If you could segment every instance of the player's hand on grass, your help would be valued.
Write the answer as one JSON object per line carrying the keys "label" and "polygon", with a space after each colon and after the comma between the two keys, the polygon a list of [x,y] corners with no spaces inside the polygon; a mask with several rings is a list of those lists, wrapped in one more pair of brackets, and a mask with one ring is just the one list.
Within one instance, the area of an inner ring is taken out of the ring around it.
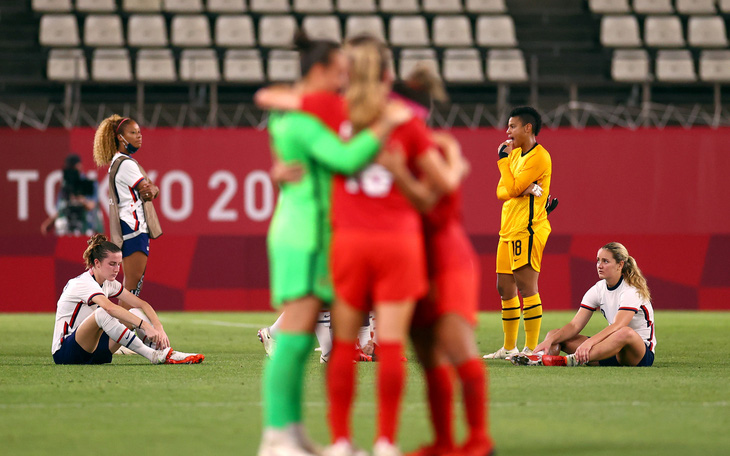
{"label": "player's hand on grass", "polygon": [[533,195],[537,197],[539,197],[542,195],[543,191],[542,187],[538,184],[534,183],[535,184],[531,184],[522,192],[521,196]]}
{"label": "player's hand on grass", "polygon": [[498,153],[499,159],[506,158],[507,158],[512,151],[513,147],[512,143],[514,142],[510,139],[500,144],[498,148]]}
{"label": "player's hand on grass", "polygon": [[276,160],[272,166],[269,173],[273,183],[279,185],[283,183],[290,183],[299,182],[302,178],[305,172],[304,166],[297,162],[286,163]]}

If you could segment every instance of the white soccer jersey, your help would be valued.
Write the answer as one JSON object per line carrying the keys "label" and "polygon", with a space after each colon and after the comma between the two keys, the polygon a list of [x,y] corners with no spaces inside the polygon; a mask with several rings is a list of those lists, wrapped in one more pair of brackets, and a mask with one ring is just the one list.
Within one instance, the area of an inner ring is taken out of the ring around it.
{"label": "white soccer jersey", "polygon": [[654,352],[657,344],[654,325],[654,314],[652,304],[640,296],[635,288],[625,282],[622,277],[616,286],[609,288],[604,280],[600,280],[586,292],[581,303],[581,307],[591,311],[600,310],[609,324],[613,324],[619,310],[627,310],[635,313],[628,326],[637,332],[651,351]]}
{"label": "white soccer jersey", "polygon": [[126,234],[122,237],[126,240],[137,236],[142,233],[148,233],[147,226],[142,205],[143,201],[136,189],[137,186],[144,178],[135,159],[118,152],[113,157],[112,163],[121,157],[126,157],[130,159],[124,160],[119,167],[116,177],[115,184],[117,192],[119,196],[119,217],[124,222],[133,230],[133,233]]}
{"label": "white soccer jersey", "polygon": [[105,281],[102,287],[96,281],[90,269],[80,275],[68,281],[57,303],[56,320],[52,344],[52,354],[56,352],[61,346],[62,339],[76,330],[83,321],[95,311],[98,305],[91,302],[92,298],[98,295],[103,295],[109,298],[116,298],[122,293],[123,289],[119,281]]}

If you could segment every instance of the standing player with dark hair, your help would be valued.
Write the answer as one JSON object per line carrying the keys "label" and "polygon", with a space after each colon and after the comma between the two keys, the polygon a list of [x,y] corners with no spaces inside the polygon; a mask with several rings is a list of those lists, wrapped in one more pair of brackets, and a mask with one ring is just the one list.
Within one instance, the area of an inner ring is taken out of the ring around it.
{"label": "standing player with dark hair", "polygon": [[[122,287],[116,279],[122,260],[121,250],[100,233],[89,238],[88,246],[83,255],[84,261],[88,269],[80,275],[68,281],[57,304],[56,321],[52,345],[52,356],[56,364],[103,364],[112,362],[112,353],[123,346],[144,357],[154,364],[192,364],[203,362],[204,355],[178,352],[172,350],[167,336],[155,312],[150,305]],[[130,307],[143,310],[147,318],[142,318],[111,302],[109,298],[123,299]]]}
{"label": "standing player with dark hair", "polygon": [[504,202],[502,207],[500,237],[497,252],[496,270],[498,291],[501,297],[504,338],[503,346],[495,352],[484,356],[485,359],[505,359],[519,352],[516,346],[520,317],[520,303],[518,292],[523,297],[522,316],[524,320],[526,340],[523,353],[530,354],[538,344],[542,315],[542,304],[538,289],[538,281],[542,256],[551,228],[547,215],[546,205],[551,184],[552,166],[550,154],[536,139],[541,129],[541,117],[535,109],[530,107],[518,107],[510,113],[507,132],[509,139],[498,146],[498,165],[501,176],[497,188],[497,197]]}

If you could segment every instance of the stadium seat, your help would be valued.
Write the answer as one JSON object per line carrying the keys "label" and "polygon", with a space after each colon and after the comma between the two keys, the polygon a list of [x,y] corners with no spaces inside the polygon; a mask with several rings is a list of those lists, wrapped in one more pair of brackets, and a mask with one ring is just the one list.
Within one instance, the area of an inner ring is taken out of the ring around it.
{"label": "stadium seat", "polygon": [[207,0],[207,11],[213,13],[242,13],[246,11],[246,5],[244,0]]}
{"label": "stadium seat", "polygon": [[171,49],[144,49],[137,52],[136,61],[136,80],[143,82],[173,82],[177,80],[177,76],[174,58]]}
{"label": "stadium seat", "polygon": [[615,14],[630,13],[631,11],[629,5],[628,0],[589,0],[589,9],[596,14]]}
{"label": "stadium seat", "polygon": [[689,50],[660,50],[657,54],[655,70],[656,77],[658,81],[675,83],[684,82],[693,82],[697,80],[692,56]]}
{"label": "stadium seat", "polygon": [[322,14],[323,13],[330,13],[333,11],[333,7],[332,0],[293,0],[293,7],[296,12],[309,14],[316,13]]}
{"label": "stadium seat", "polygon": [[423,16],[394,16],[390,19],[389,26],[389,40],[391,45],[398,46],[427,46],[430,44],[426,20]]}
{"label": "stadium seat", "polygon": [[32,10],[36,12],[45,13],[56,13],[71,12],[73,9],[71,2],[71,0],[32,0]]}
{"label": "stadium seat", "polygon": [[688,23],[688,39],[690,46],[707,48],[714,47],[727,47],[728,43],[725,23],[722,17],[718,16],[690,16]]}
{"label": "stadium seat", "polygon": [[718,0],[718,6],[720,11],[725,14],[730,14],[730,0]]}
{"label": "stadium seat", "polygon": [[167,29],[164,17],[160,14],[134,14],[129,17],[127,25],[127,41],[129,46],[138,47],[164,47],[168,45]]}
{"label": "stadium seat", "polygon": [[398,14],[412,14],[419,13],[420,11],[418,0],[380,0],[380,9],[383,13]]}
{"label": "stadium seat", "polygon": [[245,15],[220,15],[216,18],[215,27],[215,40],[216,46],[223,47],[254,47],[256,43],[255,38],[254,25],[251,16]]}
{"label": "stadium seat", "polygon": [[80,43],[78,25],[76,16],[72,14],[46,14],[41,17],[40,26],[39,41],[42,46],[78,46]]}
{"label": "stadium seat", "polygon": [[666,48],[678,48],[686,46],[681,22],[678,16],[670,15],[672,16],[650,16],[645,19],[644,26],[644,44],[649,47]]}
{"label": "stadium seat", "polygon": [[385,29],[382,17],[378,15],[366,15],[362,16],[356,15],[351,15],[347,17],[345,24],[345,38],[349,38],[355,36],[363,34],[369,34],[385,42]]}
{"label": "stadium seat", "polygon": [[115,0],[76,0],[76,11],[80,12],[89,13],[115,12],[117,8]]}
{"label": "stadium seat", "polygon": [[290,5],[289,0],[250,0],[249,5],[250,11],[260,13],[286,13],[290,11]]}
{"label": "stadium seat", "polygon": [[47,76],[49,80],[54,80],[66,82],[77,81],[84,81],[88,79],[86,58],[82,49],[51,49],[47,62]]}
{"label": "stadium seat", "polygon": [[202,0],[164,0],[164,11],[172,13],[200,13],[204,11],[203,4]]}
{"label": "stadium seat", "polygon": [[520,49],[493,49],[488,52],[486,67],[487,80],[498,82],[514,83],[527,81],[528,77],[524,55]]}
{"label": "stadium seat", "polygon": [[471,23],[467,16],[455,15],[450,16],[436,16],[432,23],[433,37],[433,41],[436,46],[453,47],[463,46],[465,47],[473,45]]}
{"label": "stadium seat", "polygon": [[302,22],[302,28],[307,34],[307,36],[313,39],[321,39],[334,41],[338,43],[342,41],[342,34],[340,22],[338,16],[330,15],[326,15],[324,16],[306,16]]}
{"label": "stadium seat", "polygon": [[716,14],[715,4],[716,0],[676,0],[675,5],[677,12],[684,15],[701,14]]}
{"label": "stadium seat", "polygon": [[259,21],[259,45],[266,47],[287,47],[292,45],[294,36],[297,29],[297,24],[295,18],[290,15],[270,15],[266,16],[262,16]]}
{"label": "stadium seat", "polygon": [[91,14],[85,17],[84,28],[84,45],[91,47],[119,47],[124,46],[123,30],[121,18],[118,14],[105,14],[103,15]]}
{"label": "stadium seat", "polygon": [[118,48],[116,49],[98,49],[94,50],[91,69],[92,79],[96,81],[113,82],[128,82],[133,80],[132,76],[131,63],[128,49],[124,48]]}
{"label": "stadium seat", "polygon": [[480,14],[489,13],[506,13],[507,11],[505,0],[466,0],[465,5],[466,10],[471,13],[476,13]]}
{"label": "stadium seat", "polygon": [[423,0],[423,11],[429,13],[458,13],[462,12],[462,4],[461,0]]}
{"label": "stadium seat", "polygon": [[226,51],[224,59],[224,80],[231,82],[242,82],[259,83],[264,81],[264,76],[262,60],[258,49],[235,50],[231,49]]}
{"label": "stadium seat", "polygon": [[614,51],[611,66],[611,75],[614,81],[623,82],[637,83],[649,81],[651,78],[649,70],[649,57],[648,52],[644,49],[618,49]]}
{"label": "stadium seat", "polygon": [[269,81],[282,82],[290,82],[298,79],[301,73],[300,69],[299,54],[297,51],[283,50],[277,49],[269,52],[267,64],[267,75]]}
{"label": "stadium seat", "polygon": [[373,13],[376,11],[376,7],[375,0],[337,0],[337,8],[338,12],[343,13]]}
{"label": "stadium seat", "polygon": [[606,15],[601,18],[600,35],[601,44],[606,47],[639,47],[642,43],[639,34],[639,25],[636,16],[630,15]]}
{"label": "stadium seat", "polygon": [[672,0],[634,0],[633,7],[635,13],[648,15],[653,14],[674,14],[674,9],[672,4]]}
{"label": "stadium seat", "polygon": [[398,75],[400,79],[405,79],[417,64],[422,63],[428,66],[438,75],[440,75],[439,66],[436,51],[431,48],[425,48],[423,49],[401,49],[399,59],[399,70]]}
{"label": "stadium seat", "polygon": [[180,61],[180,79],[184,81],[195,82],[215,82],[220,80],[220,74],[218,58],[214,49],[186,49],[182,51]]}
{"label": "stadium seat", "polygon": [[699,61],[699,71],[701,80],[707,82],[730,82],[730,50],[706,50],[701,53]]}
{"label": "stadium seat", "polygon": [[470,49],[448,49],[444,51],[443,66],[443,77],[446,82],[467,83],[483,82],[484,76],[482,62],[478,49],[468,48]]}
{"label": "stadium seat", "polygon": [[477,45],[484,47],[513,47],[517,45],[514,21],[510,15],[480,15],[477,20]]}
{"label": "stadium seat", "polygon": [[162,0],[123,0],[122,8],[125,12],[134,13],[141,13],[158,12],[162,11]]}
{"label": "stadium seat", "polygon": [[210,25],[207,16],[201,14],[199,15],[177,15],[173,17],[171,25],[171,41],[174,46],[185,47],[207,47],[211,45]]}

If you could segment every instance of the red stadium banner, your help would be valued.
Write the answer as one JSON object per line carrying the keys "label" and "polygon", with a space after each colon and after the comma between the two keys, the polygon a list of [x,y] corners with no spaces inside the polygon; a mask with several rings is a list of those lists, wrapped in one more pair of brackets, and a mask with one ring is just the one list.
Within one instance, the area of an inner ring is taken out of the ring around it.
{"label": "red stadium banner", "polygon": [[[560,198],[560,207],[549,217],[554,228],[546,248],[539,288],[547,310],[576,308],[583,294],[597,279],[593,262],[598,248],[611,240],[624,243],[648,277],[656,309],[730,309],[730,275],[724,263],[730,255],[730,206],[722,193],[724,172],[730,168],[730,155],[721,148],[730,141],[730,129],[674,128],[662,130],[545,129],[538,139],[553,156],[552,193]],[[258,310],[268,308],[268,278],[265,243],[266,232],[277,194],[267,175],[271,161],[266,132],[249,129],[158,129],[144,132],[143,148],[135,155],[162,191],[156,204],[165,234],[153,242],[142,296],[162,310]],[[0,275],[5,292],[0,311],[52,311],[64,282],[80,272],[84,239],[44,237],[40,233],[41,222],[54,211],[64,157],[71,152],[80,155],[86,170],[98,171],[100,201],[107,201],[107,169],[96,169],[92,159],[93,129],[10,130],[0,129],[3,151],[0,208],[6,220],[0,226]],[[499,298],[494,287],[494,262],[501,204],[494,195],[497,181],[496,148],[506,134],[492,129],[453,130],[473,168],[464,186],[464,222],[483,263],[482,310],[499,310]],[[29,307],[27,290],[35,290]]]}

